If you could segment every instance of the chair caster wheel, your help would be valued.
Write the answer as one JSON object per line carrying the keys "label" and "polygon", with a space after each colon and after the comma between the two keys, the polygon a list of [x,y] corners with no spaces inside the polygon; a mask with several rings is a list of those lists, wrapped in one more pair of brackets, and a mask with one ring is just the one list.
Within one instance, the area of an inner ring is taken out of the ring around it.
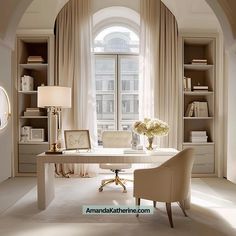
{"label": "chair caster wheel", "polygon": [[127,193],[127,190],[123,190],[123,193]]}
{"label": "chair caster wheel", "polygon": [[103,190],[103,188],[99,188],[99,192],[102,192]]}

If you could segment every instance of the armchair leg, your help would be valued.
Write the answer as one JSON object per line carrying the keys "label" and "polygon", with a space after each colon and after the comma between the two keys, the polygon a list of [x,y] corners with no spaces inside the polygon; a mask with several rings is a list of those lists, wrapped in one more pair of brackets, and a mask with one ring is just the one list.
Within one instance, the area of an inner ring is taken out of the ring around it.
{"label": "armchair leg", "polygon": [[153,207],[156,208],[156,201],[153,201]]}
{"label": "armchair leg", "polygon": [[169,220],[169,222],[172,229],[174,227],[172,219],[172,218],[171,203],[166,203],[166,208]]}
{"label": "armchair leg", "polygon": [[182,201],[178,203],[178,204],[183,212],[184,216],[187,217],[188,216],[185,210],[184,202]]}
{"label": "armchair leg", "polygon": [[[140,201],[141,203],[140,199],[141,198],[135,198],[136,206],[140,206]],[[139,217],[139,214],[136,214],[136,217]]]}

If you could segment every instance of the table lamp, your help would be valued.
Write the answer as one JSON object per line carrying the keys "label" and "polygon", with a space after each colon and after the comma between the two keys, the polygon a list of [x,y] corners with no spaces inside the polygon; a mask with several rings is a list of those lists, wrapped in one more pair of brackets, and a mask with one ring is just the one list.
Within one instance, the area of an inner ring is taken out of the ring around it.
{"label": "table lamp", "polygon": [[37,106],[43,108],[47,108],[47,110],[49,114],[49,127],[50,131],[49,134],[50,139],[49,140],[49,144],[50,150],[45,153],[50,154],[58,154],[63,153],[58,149],[57,145],[58,133],[58,126],[59,122],[58,121],[60,113],[62,108],[70,108],[71,106],[71,88],[67,87],[55,86],[39,86],[38,89],[38,97],[37,102],[38,102]]}

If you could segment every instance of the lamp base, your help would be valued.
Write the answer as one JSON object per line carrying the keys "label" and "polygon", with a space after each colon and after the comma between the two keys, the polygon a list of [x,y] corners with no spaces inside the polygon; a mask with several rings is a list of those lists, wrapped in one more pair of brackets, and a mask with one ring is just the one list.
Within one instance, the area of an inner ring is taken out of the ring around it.
{"label": "lamp base", "polygon": [[51,150],[47,151],[46,150],[45,154],[63,154],[63,152],[61,151],[49,151]]}
{"label": "lamp base", "polygon": [[52,143],[54,144],[51,144],[51,149],[50,150],[45,152],[47,154],[60,154],[64,153],[57,148],[57,144],[56,143]]}

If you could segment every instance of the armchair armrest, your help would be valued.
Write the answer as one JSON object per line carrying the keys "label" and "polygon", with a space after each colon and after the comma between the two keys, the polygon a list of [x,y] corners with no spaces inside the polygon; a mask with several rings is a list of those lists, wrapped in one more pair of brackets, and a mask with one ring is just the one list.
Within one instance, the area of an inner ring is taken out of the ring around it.
{"label": "armchair armrest", "polygon": [[143,169],[135,170],[134,173],[134,197],[139,198],[149,199],[150,200],[164,202],[168,202],[171,200],[172,178],[172,172],[170,168],[161,166],[160,167],[148,169]]}

